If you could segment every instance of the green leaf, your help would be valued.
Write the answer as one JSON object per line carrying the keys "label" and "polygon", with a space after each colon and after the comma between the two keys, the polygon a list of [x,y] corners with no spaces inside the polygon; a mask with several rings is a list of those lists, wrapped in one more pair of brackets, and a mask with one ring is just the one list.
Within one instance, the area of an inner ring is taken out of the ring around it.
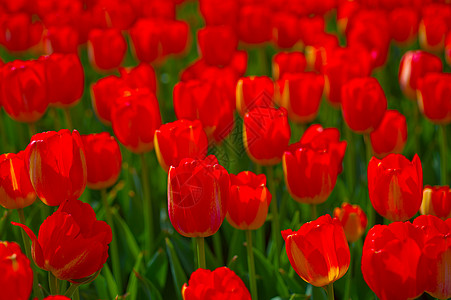
{"label": "green leaf", "polygon": [[142,276],[138,273],[137,272],[135,273],[138,279],[144,284],[142,287],[144,290],[147,297],[147,299],[158,300],[163,300],[163,298],[160,292],[159,291],[151,281],[146,278]]}
{"label": "green leaf", "polygon": [[182,300],[181,290],[184,283],[187,283],[187,278],[182,268],[179,260],[176,253],[173,245],[169,238],[165,238],[166,244],[166,246],[170,263],[172,276],[174,281],[174,286],[177,291],[177,295],[178,299]]}
{"label": "green leaf", "polygon": [[117,234],[120,236],[124,237],[130,251],[133,257],[138,257],[141,251],[135,238],[133,234],[126,223],[119,215],[114,209],[113,211],[113,215],[115,219],[117,228],[119,232]]}
{"label": "green leaf", "polygon": [[102,275],[99,275],[94,282],[99,298],[104,299],[115,299],[110,296],[112,295],[108,293],[106,280],[105,279]]}
{"label": "green leaf", "polygon": [[257,284],[259,287],[263,286],[265,292],[261,293],[259,290],[259,294],[264,294],[270,296],[274,296],[278,295],[284,297],[289,295],[288,289],[279,272],[274,267],[270,261],[257,249],[253,248],[255,259],[256,270],[257,278]]}
{"label": "green leaf", "polygon": [[117,285],[115,280],[108,265],[106,263],[103,268],[102,272],[106,281],[107,286],[110,293],[110,298],[112,299],[116,298],[119,294]]}
{"label": "green leaf", "polygon": [[136,260],[135,264],[129,278],[129,282],[127,288],[127,295],[130,296],[126,299],[131,300],[135,300],[137,299],[138,289],[138,285],[137,274],[143,258],[143,254],[141,251],[138,256]]}
{"label": "green leaf", "polygon": [[146,278],[149,278],[149,280],[157,285],[159,290],[163,290],[166,283],[167,276],[169,263],[168,264],[168,259],[166,253],[160,248],[154,255],[148,263],[146,269],[147,269]]}

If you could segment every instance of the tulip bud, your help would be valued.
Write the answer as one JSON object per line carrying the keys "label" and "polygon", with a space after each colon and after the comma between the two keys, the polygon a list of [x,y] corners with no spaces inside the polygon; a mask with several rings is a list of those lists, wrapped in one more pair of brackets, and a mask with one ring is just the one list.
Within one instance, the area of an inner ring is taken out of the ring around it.
{"label": "tulip bud", "polygon": [[447,186],[433,186],[426,185],[423,190],[423,196],[422,203],[420,209],[420,213],[423,215],[432,215],[437,217],[445,221],[446,220],[451,217],[451,189]]}
{"label": "tulip bud", "polygon": [[361,238],[366,229],[367,223],[367,219],[366,215],[359,205],[352,205],[347,203],[343,203],[341,208],[335,208],[333,213],[334,217],[338,219],[341,223],[344,229],[347,241],[351,243],[356,241]]}

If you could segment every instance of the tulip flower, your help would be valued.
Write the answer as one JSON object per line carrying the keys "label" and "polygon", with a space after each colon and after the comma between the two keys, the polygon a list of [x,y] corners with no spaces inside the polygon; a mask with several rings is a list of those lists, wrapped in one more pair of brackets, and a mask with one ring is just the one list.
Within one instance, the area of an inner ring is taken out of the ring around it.
{"label": "tulip flower", "polygon": [[2,20],[0,27],[0,44],[4,45],[9,51],[24,51],[39,43],[43,30],[43,24],[39,21],[32,21],[32,15],[22,12],[7,14],[3,12]]}
{"label": "tulip flower", "polygon": [[241,279],[233,271],[226,267],[221,267],[212,271],[200,268],[191,274],[188,284],[186,282],[181,289],[183,300],[194,300],[203,299],[207,300],[214,299],[223,300],[221,299],[248,300],[252,300],[249,292]]}
{"label": "tulip flower", "polygon": [[71,299],[67,297],[62,295],[57,295],[53,296],[49,296],[43,299],[46,300],[69,300]]}
{"label": "tulip flower", "polygon": [[420,111],[432,122],[438,124],[447,124],[451,123],[451,99],[449,96],[449,92],[451,89],[451,74],[447,73],[428,73],[418,82],[417,97]]}
{"label": "tulip flower", "polygon": [[143,153],[152,150],[154,146],[154,135],[155,131],[161,124],[161,118],[158,101],[153,93],[147,89],[138,89],[134,90],[125,90],[122,96],[117,99],[111,111],[111,118],[113,130],[117,138],[126,148],[135,153]]}
{"label": "tulip flower", "polygon": [[339,42],[337,37],[333,34],[326,33],[322,32],[314,37],[310,44],[305,47],[305,50],[307,62],[307,69],[318,72],[323,74],[324,70],[323,66],[327,63],[327,57],[331,56],[335,49],[339,48]]}
{"label": "tulip flower", "polygon": [[146,88],[155,93],[157,92],[157,83],[155,71],[151,65],[146,63],[139,63],[136,67],[130,68],[118,68],[122,78],[127,86],[133,89]]}
{"label": "tulip flower", "polygon": [[273,56],[273,64],[272,62],[273,70],[273,79],[277,80],[283,77],[284,74],[291,73],[301,73],[305,71],[306,65],[306,58],[302,52],[279,52]]}
{"label": "tulip flower", "polygon": [[181,160],[185,158],[203,159],[207,156],[208,146],[208,141],[206,133],[205,133],[199,120],[190,121],[186,120],[178,120],[174,122],[165,124],[155,131],[154,141],[156,154],[161,167],[168,173],[170,166],[178,166]]}
{"label": "tulip flower", "polygon": [[239,79],[236,86],[236,106],[239,113],[243,116],[247,112],[257,107],[274,107],[272,99],[274,95],[274,84],[270,78],[266,76],[251,76],[249,77],[244,77]]}
{"label": "tulip flower", "polygon": [[299,123],[307,123],[313,121],[316,117],[318,113],[320,103],[322,98],[324,86],[324,80],[323,76],[312,73],[300,73],[298,74],[286,74],[281,79],[276,82],[275,97],[278,104],[287,109],[289,119]]}
{"label": "tulip flower", "polygon": [[37,238],[32,230],[23,224],[12,222],[13,225],[19,226],[25,231],[32,241],[32,253],[33,259],[38,267],[44,270],[51,272],[56,278],[76,283],[97,272],[102,268],[108,257],[108,245],[111,241],[112,237],[111,228],[105,222],[97,220],[94,211],[90,205],[79,200],[71,199],[63,202],[55,213],[50,216],[41,224]]}
{"label": "tulip flower", "polygon": [[287,147],[290,139],[291,131],[287,117],[287,110],[284,108],[277,109],[268,107],[256,107],[244,115],[243,136],[244,145],[249,157],[257,164],[266,165],[275,165],[281,161],[283,154]]}
{"label": "tulip flower", "polygon": [[[127,45],[125,39],[119,30],[115,28],[102,30],[100,29],[94,29],[90,31],[88,39],[88,52],[90,61],[92,65],[101,70],[109,70],[114,69],[120,66],[125,56]],[[110,50],[114,48],[114,52]]]}
{"label": "tulip flower", "polygon": [[198,42],[201,55],[207,64],[218,66],[224,66],[229,64],[235,52],[238,45],[238,38],[233,28],[226,26],[208,26],[198,31]]}
{"label": "tulip flower", "polygon": [[365,231],[367,224],[367,219],[366,215],[359,205],[352,205],[346,202],[341,205],[341,208],[335,208],[333,213],[334,217],[338,219],[341,223],[344,229],[345,234],[348,242],[352,243],[360,239]]}
{"label": "tulip flower", "polygon": [[28,300],[31,294],[33,279],[33,273],[31,268],[29,259],[22,252],[19,245],[17,243],[13,242],[0,241],[0,268],[2,271],[0,274],[0,280],[2,288],[1,295],[3,299]]}
{"label": "tulip flower", "polygon": [[377,79],[370,77],[352,79],[342,86],[342,111],[344,120],[350,129],[358,133],[369,133],[378,127],[384,116],[387,106],[387,101],[384,92]]}
{"label": "tulip flower", "polygon": [[451,30],[447,35],[445,41],[445,47],[444,45],[445,51],[445,59],[448,65],[451,66]]}
{"label": "tulip flower", "polygon": [[375,130],[370,133],[371,144],[373,152],[378,158],[382,158],[386,156],[391,153],[402,153],[407,140],[407,125],[405,116],[395,110],[387,110],[384,115],[379,125]]}
{"label": "tulip flower", "polygon": [[79,44],[79,34],[77,30],[73,26],[68,25],[64,26],[49,26],[47,29],[47,33],[45,37],[44,35],[44,40],[46,48],[46,53],[77,53]]}
{"label": "tulip flower", "polygon": [[425,6],[422,11],[422,19],[419,25],[419,41],[422,49],[436,52],[443,51],[446,33],[450,30],[451,26],[449,21],[451,18],[451,9],[448,4],[442,3],[432,3]]}
{"label": "tulip flower", "polygon": [[297,28],[300,33],[300,38],[302,42],[306,45],[310,45],[313,43],[317,36],[322,34],[325,30],[325,21],[323,16],[315,16],[311,17],[309,16],[307,17],[300,17],[298,23]]}
{"label": "tulip flower", "polygon": [[401,154],[390,154],[381,160],[374,157],[370,160],[368,167],[368,183],[369,197],[374,208],[380,215],[392,221],[404,221],[409,219],[417,213],[421,205],[422,200],[423,178],[421,163],[419,158],[416,154],[411,162]]}
{"label": "tulip flower", "polygon": [[329,215],[324,215],[313,221],[304,224],[298,231],[286,230],[282,231],[282,235],[285,241],[286,252],[291,265],[299,276],[305,281],[317,287],[322,287],[332,283],[344,276],[348,269],[350,264],[350,251],[342,225],[336,218],[332,219]]}
{"label": "tulip flower", "polygon": [[199,0],[199,8],[207,26],[214,25],[228,25],[234,28],[237,26],[239,9],[240,5],[238,0],[223,1],[221,0]]}
{"label": "tulip flower", "polygon": [[264,4],[256,3],[254,4],[244,5],[240,8],[239,15],[238,31],[240,39],[244,42],[250,44],[259,44],[271,40],[272,36],[272,27],[271,25],[272,13],[269,6]]}
{"label": "tulip flower", "polygon": [[176,17],[176,1],[155,0],[153,1],[145,1],[141,2],[131,3],[137,11],[142,12],[142,15],[146,17],[153,18],[169,20],[174,20]]}
{"label": "tulip flower", "polygon": [[418,13],[413,7],[398,7],[389,12],[389,20],[390,24],[391,36],[395,41],[403,45],[411,44],[415,39],[417,35],[418,31],[419,18]]}
{"label": "tulip flower", "polygon": [[399,83],[402,91],[406,97],[412,100],[416,100],[416,92],[419,83],[419,79],[424,77],[427,73],[432,72],[442,72],[442,63],[439,57],[433,54],[432,54],[419,50],[415,51],[407,51],[403,56],[400,63],[398,77]]}
{"label": "tulip flower", "polygon": [[423,259],[424,235],[420,229],[415,227],[409,222],[396,222],[389,225],[377,225],[370,229],[366,237],[363,248],[362,257],[361,268],[364,280],[379,299],[383,300],[394,299],[413,299],[421,295],[424,291],[427,280],[425,260]]}
{"label": "tulip flower", "polygon": [[28,171],[25,164],[23,150],[17,154],[12,153],[8,153],[0,155],[0,205],[7,209],[17,209],[26,207],[34,203],[36,196],[35,192],[29,178]]}
{"label": "tulip flower", "polygon": [[119,146],[116,140],[106,132],[101,133],[84,135],[81,136],[83,143],[86,160],[87,176],[87,184],[90,189],[103,189],[112,186],[117,180],[121,171],[122,163],[122,158]]}
{"label": "tulip flower", "polygon": [[432,186],[426,185],[423,190],[423,196],[422,203],[420,209],[420,213],[423,215],[432,215],[437,217],[445,221],[446,220],[451,217],[451,190],[449,186]]}
{"label": "tulip flower", "polygon": [[106,125],[111,125],[111,111],[116,99],[122,96],[123,92],[127,87],[127,86],[123,79],[113,75],[111,75],[100,79],[91,86],[91,90],[92,104],[94,111],[100,121]]}
{"label": "tulip flower", "polygon": [[298,23],[298,17],[293,13],[280,11],[282,12],[276,12],[273,16],[273,29],[272,31],[273,35],[273,39],[276,45],[280,48],[290,48],[294,46],[300,39],[300,32],[297,27]]}

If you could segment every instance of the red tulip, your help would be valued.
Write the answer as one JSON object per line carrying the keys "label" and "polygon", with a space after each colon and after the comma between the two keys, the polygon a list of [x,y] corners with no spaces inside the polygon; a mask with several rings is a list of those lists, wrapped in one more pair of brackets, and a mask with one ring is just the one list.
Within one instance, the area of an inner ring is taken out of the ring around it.
{"label": "red tulip", "polygon": [[230,194],[230,200],[226,217],[228,222],[235,228],[243,230],[255,230],[261,227],[266,220],[267,215],[272,196],[266,186],[266,178],[264,174],[257,175],[249,171],[245,171],[236,175],[230,174],[231,185]]}
{"label": "red tulip", "polygon": [[422,203],[420,209],[420,213],[423,215],[432,215],[437,217],[445,221],[446,220],[451,217],[451,190],[449,186],[432,186],[426,185],[423,190],[423,196]]}
{"label": "red tulip", "polygon": [[234,272],[226,267],[221,267],[212,271],[200,268],[191,274],[189,281],[189,286],[186,282],[182,288],[182,296],[184,300],[197,300],[201,299],[206,300],[226,300],[230,299],[239,300],[251,300],[250,294],[243,282]]}
{"label": "red tulip", "polygon": [[427,280],[425,269],[425,262],[423,258],[424,237],[423,233],[409,222],[396,222],[389,225],[377,225],[370,229],[366,237],[363,248],[361,268],[365,281],[378,298],[382,300],[395,299],[413,299],[421,295],[424,291]]}
{"label": "red tulip", "polygon": [[303,203],[317,204],[325,202],[334,188],[338,174],[341,172],[341,167],[346,147],[346,141],[339,142],[339,133],[337,129],[333,128],[324,129],[319,125],[313,125],[308,128],[299,142],[291,145],[283,155],[283,162],[284,176],[287,187],[290,194],[296,201]]}
{"label": "red tulip", "polygon": [[335,35],[327,33],[321,33],[316,35],[314,40],[311,41],[311,44],[306,46],[305,50],[307,62],[307,69],[319,72],[324,73],[323,67],[327,62],[327,57],[331,56],[333,51],[339,47],[339,43],[338,39]]}
{"label": "red tulip", "polygon": [[117,180],[121,171],[122,163],[122,158],[119,146],[116,140],[106,132],[96,134],[81,135],[85,152],[87,172],[87,184],[90,189],[103,189],[112,186]]}
{"label": "red tulip", "polygon": [[445,59],[448,65],[451,66],[451,30],[447,35],[445,41]]}
{"label": "red tulip", "polygon": [[238,45],[238,38],[234,30],[228,26],[208,26],[198,31],[198,42],[201,55],[208,65],[224,66],[229,64],[235,52]]}
{"label": "red tulip", "polygon": [[271,25],[272,13],[268,5],[258,3],[254,3],[256,4],[244,5],[240,8],[239,17],[238,31],[240,39],[241,40],[246,43],[253,44],[257,44],[265,42],[271,40],[272,34],[272,27]]}
{"label": "red tulip", "polygon": [[153,68],[150,64],[145,63],[141,63],[136,66],[132,68],[119,68],[120,75],[124,82],[129,87],[133,89],[146,88],[150,90],[151,92],[156,93],[157,91],[157,81],[155,72]]}
{"label": "red tulip", "polygon": [[278,47],[283,48],[290,48],[294,46],[300,39],[300,32],[297,27],[298,23],[298,18],[295,14],[287,12],[277,12],[273,14],[272,22],[273,22],[272,36],[275,43]]}
{"label": "red tulip", "polygon": [[418,87],[419,79],[423,77],[430,72],[442,72],[442,63],[439,57],[429,53],[419,50],[415,51],[409,51],[404,54],[401,60],[399,69],[398,78],[401,89],[405,96],[412,100],[416,100],[416,90]]}
{"label": "red tulip", "polygon": [[372,149],[375,154],[378,158],[382,158],[386,156],[391,153],[402,153],[407,140],[407,127],[406,118],[402,114],[395,110],[387,110],[385,113],[383,118],[376,130],[372,131],[370,134]]}
{"label": "red tulip", "polygon": [[14,242],[0,241],[0,268],[2,271],[0,274],[0,280],[2,288],[1,293],[3,299],[25,300],[29,299],[32,290],[33,274],[28,258],[22,252],[19,245]]}
{"label": "red tulip", "polygon": [[[102,30],[100,29],[94,29],[90,31],[88,39],[88,51],[91,64],[101,70],[110,70],[119,67],[124,59],[127,48],[127,43],[119,30],[114,28]],[[114,49],[114,51],[110,50]]]}
{"label": "red tulip", "polygon": [[147,89],[137,89],[135,90],[125,90],[122,96],[116,99],[111,111],[111,118],[113,130],[117,138],[126,148],[135,153],[142,153],[152,150],[154,146],[154,134],[161,124],[161,118],[158,101],[154,94]]}
{"label": "red tulip", "polygon": [[257,107],[244,114],[243,138],[245,149],[251,159],[256,163],[263,165],[274,165],[280,162],[290,140],[291,132],[287,117],[287,110],[284,108]]}
{"label": "red tulip", "polygon": [[384,92],[377,79],[370,77],[366,77],[362,78],[356,78],[343,85],[342,90],[342,111],[344,120],[350,129],[358,133],[369,133],[378,127],[384,116],[387,106],[387,101]]}
{"label": "red tulip", "polygon": [[33,204],[36,198],[35,192],[29,178],[28,171],[25,164],[23,150],[17,154],[12,153],[8,153],[0,155],[0,205],[7,209],[14,209],[23,208]]}
{"label": "red tulip", "polygon": [[450,96],[451,90],[451,74],[447,73],[427,73],[422,79],[418,81],[417,98],[420,111],[432,122],[438,124],[446,124],[451,123],[451,100]]}
{"label": "red tulip", "polygon": [[322,75],[313,73],[299,73],[297,74],[286,74],[281,79],[276,82],[276,100],[278,104],[287,109],[289,119],[299,123],[307,123],[312,121],[316,118],[323,93],[324,85],[324,79]]}
{"label": "red tulip", "polygon": [[328,215],[324,215],[314,221],[303,224],[298,231],[294,232],[290,229],[282,231],[282,235],[285,241],[286,252],[292,267],[303,280],[317,287],[322,287],[334,282],[344,276],[348,269],[350,264],[350,251],[342,225],[337,219],[333,219]]}
{"label": "red tulip", "polygon": [[182,119],[174,122],[165,124],[155,131],[154,141],[156,154],[161,167],[168,173],[170,166],[178,166],[181,160],[185,158],[203,159],[207,156],[208,146],[208,141],[207,136],[203,129],[200,121],[198,120],[191,121]]}
{"label": "red tulip", "polygon": [[291,73],[303,73],[306,67],[306,60],[304,54],[301,52],[279,52],[273,56],[273,79],[277,80],[283,77],[284,74]]}
{"label": "red tulip", "polygon": [[421,21],[419,25],[419,41],[422,48],[428,51],[443,51],[445,41],[445,37],[447,33],[451,28],[451,8],[449,4],[441,3],[443,4],[436,3],[426,5],[423,9],[423,16]]}
{"label": "red tulip", "polygon": [[32,241],[32,253],[33,259],[38,267],[42,269],[50,272],[57,278],[61,280],[67,280],[71,282],[76,282],[94,274],[102,268],[108,257],[108,245],[111,241],[112,237],[112,232],[110,227],[107,223],[97,220],[94,211],[90,205],[79,200],[71,199],[73,200],[64,201],[57,211],[47,218],[40,226],[38,239],[32,230],[23,224],[12,222],[13,225],[19,226],[25,231]]}
{"label": "red tulip", "polygon": [[135,8],[137,11],[141,12],[144,17],[162,19],[171,20],[175,20],[176,16],[176,5],[175,1],[157,0],[151,1],[140,1],[139,6]]}
{"label": "red tulip", "polygon": [[315,16],[311,17],[309,16],[307,17],[303,17],[299,19],[298,23],[297,28],[300,33],[300,38],[305,45],[311,45],[314,41],[318,35],[320,35],[325,32],[325,21],[323,16]]}
{"label": "red tulip", "polygon": [[229,203],[230,178],[225,168],[218,164],[216,157],[211,155],[203,160],[197,160],[189,158],[182,160],[178,166],[171,166],[168,175],[168,209],[171,222],[177,232],[186,237],[205,237],[210,236],[217,232],[223,221],[227,212],[227,208]]}
{"label": "red tulip", "polygon": [[6,14],[2,13],[2,19],[0,23],[0,44],[4,45],[9,51],[24,51],[39,43],[43,30],[43,24],[39,21],[32,21],[31,15],[21,12],[11,14]]}
{"label": "red tulip", "polygon": [[111,125],[111,112],[112,108],[115,104],[116,99],[121,97],[123,93],[127,88],[127,86],[123,79],[113,75],[111,75],[100,79],[91,86],[91,91],[92,105],[97,116],[100,121],[106,125]]}
{"label": "red tulip", "polygon": [[99,23],[100,27],[105,28],[110,27],[115,28],[121,30],[125,30],[129,28],[133,23],[135,21],[137,12],[135,12],[132,5],[132,1],[126,1],[114,0],[116,1],[108,0],[97,0],[94,5],[90,11],[93,15],[93,18]]}
{"label": "red tulip", "polygon": [[408,44],[412,43],[415,39],[417,35],[418,31],[419,18],[418,13],[414,8],[410,7],[399,7],[392,10],[389,14],[389,18],[391,34],[392,38],[397,42],[403,44]]}
{"label": "red tulip", "polygon": [[65,26],[52,26],[48,27],[44,40],[47,53],[77,53],[79,44],[79,34],[77,30],[72,26],[67,25]]}
{"label": "red tulip", "polygon": [[36,134],[32,137],[29,145],[27,146],[25,160],[32,185],[38,196],[46,205],[53,206],[58,206],[66,200],[79,198],[86,187],[87,179],[86,163],[83,144],[79,133],[75,130],[71,133],[68,129],[63,129],[57,132],[51,131]]}
{"label": "red tulip", "polygon": [[6,113],[13,119],[20,122],[34,122],[40,119],[46,111],[48,104],[47,88],[45,78],[45,70],[42,62],[33,60],[27,61],[21,61],[18,60],[7,63],[2,67],[0,88],[2,103]]}
{"label": "red tulip", "polygon": [[341,208],[335,208],[333,213],[334,217],[338,219],[341,223],[344,229],[347,241],[351,243],[356,241],[361,238],[366,229],[367,223],[367,219],[366,215],[359,205],[352,205],[345,202],[342,204]]}
{"label": "red tulip", "polygon": [[419,158],[416,154],[411,162],[401,154],[390,154],[381,160],[374,157],[370,160],[368,167],[368,183],[369,197],[374,208],[380,215],[392,221],[404,221],[409,219],[417,213],[420,207],[422,199],[423,177],[421,163]]}
{"label": "red tulip", "polygon": [[235,0],[226,1],[218,0],[200,0],[199,5],[200,11],[204,19],[207,26],[214,25],[228,25],[234,28],[236,28],[238,20],[239,7],[240,7],[239,1]]}
{"label": "red tulip", "polygon": [[245,77],[239,79],[236,86],[236,106],[239,113],[243,116],[247,112],[257,107],[273,107],[274,85],[273,81],[269,77],[265,76],[251,76]]}
{"label": "red tulip", "polygon": [[53,296],[49,296],[43,299],[46,300],[69,300],[71,299],[67,297],[62,295],[57,295]]}

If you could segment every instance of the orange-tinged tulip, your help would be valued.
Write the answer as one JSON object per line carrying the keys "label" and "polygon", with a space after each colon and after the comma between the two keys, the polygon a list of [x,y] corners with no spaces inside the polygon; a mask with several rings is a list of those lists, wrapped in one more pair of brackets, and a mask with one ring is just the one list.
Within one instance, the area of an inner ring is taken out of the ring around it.
{"label": "orange-tinged tulip", "polygon": [[449,186],[432,186],[426,185],[423,190],[423,196],[422,203],[420,209],[420,213],[423,215],[433,215],[445,221],[446,220],[451,217],[451,190]]}
{"label": "orange-tinged tulip", "polygon": [[356,241],[361,238],[361,237],[365,231],[367,224],[367,219],[366,215],[359,205],[352,205],[348,203],[343,203],[341,208],[335,208],[333,213],[334,217],[338,219],[341,223],[344,229],[347,241],[351,243]]}
{"label": "orange-tinged tulip", "polygon": [[273,81],[269,77],[265,76],[250,76],[248,77],[244,77],[239,79],[236,86],[236,106],[239,113],[243,116],[247,112],[251,110],[256,107],[273,107],[274,85]]}

